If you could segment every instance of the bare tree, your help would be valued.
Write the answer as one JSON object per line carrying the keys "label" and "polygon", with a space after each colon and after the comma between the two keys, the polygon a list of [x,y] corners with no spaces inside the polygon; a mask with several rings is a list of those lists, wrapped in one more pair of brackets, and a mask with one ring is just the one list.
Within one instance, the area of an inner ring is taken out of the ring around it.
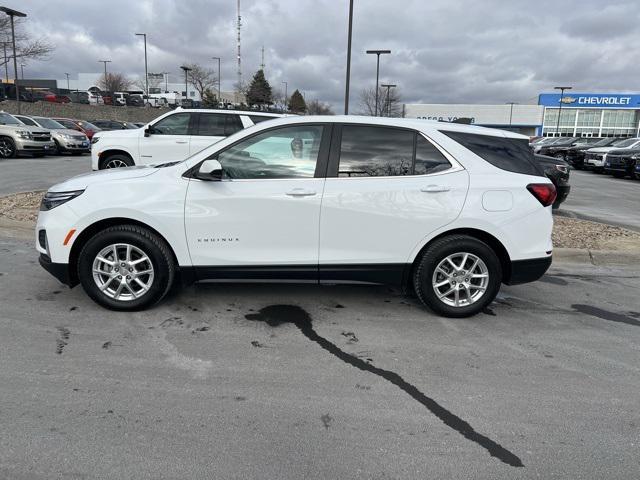
{"label": "bare tree", "polygon": [[[43,38],[34,38],[26,32],[22,27],[25,19],[15,18],[15,25],[16,55],[18,62],[28,60],[46,60],[56,47]],[[3,14],[0,18],[0,43],[3,42],[7,43],[7,61],[13,58],[13,52],[9,43],[11,42],[11,27],[10,18]],[[0,58],[0,65],[4,65],[4,58]]]}
{"label": "bare tree", "polygon": [[[156,77],[148,77],[148,86],[150,91],[154,88],[160,87],[161,85],[164,87],[164,79]],[[146,91],[147,86],[145,82],[144,76],[139,76],[134,81],[130,82],[130,86],[134,86],[138,89],[144,92]],[[161,90],[164,91],[164,88]]]}
{"label": "bare tree", "polygon": [[[387,89],[380,87],[378,94],[378,116],[395,117],[401,116],[402,108],[401,99],[397,87],[389,89],[389,94],[387,97]],[[375,116],[376,112],[375,91],[375,87],[363,89],[360,93],[359,104],[361,115]]]}
{"label": "bare tree", "polygon": [[99,87],[104,91],[111,92],[117,92],[124,91],[128,90],[132,83],[126,76],[120,73],[107,73],[105,78],[103,74],[98,83]]}
{"label": "bare tree", "polygon": [[321,102],[317,100],[312,100],[307,104],[307,108],[306,113],[309,115],[334,115],[334,113],[331,109],[329,105]]}
{"label": "bare tree", "polygon": [[199,94],[201,99],[204,98],[205,91],[208,89],[212,89],[216,86],[218,81],[217,77],[212,69],[208,69],[198,64],[194,63],[192,64],[188,64],[185,66],[192,70],[188,71],[187,79],[188,83],[194,87]]}

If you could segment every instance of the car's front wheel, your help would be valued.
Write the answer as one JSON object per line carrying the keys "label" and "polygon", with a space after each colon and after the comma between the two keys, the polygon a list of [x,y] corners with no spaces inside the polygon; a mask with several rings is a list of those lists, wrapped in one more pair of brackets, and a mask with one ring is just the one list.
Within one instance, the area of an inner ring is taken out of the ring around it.
{"label": "car's front wheel", "polygon": [[160,301],[169,291],[175,276],[175,266],[172,253],[164,240],[154,233],[145,228],[135,225],[121,225],[108,228],[94,235],[83,247],[80,253],[77,268],[78,277],[86,293],[100,305],[113,310],[127,311],[144,309]]}
{"label": "car's front wheel", "polygon": [[11,138],[7,137],[0,137],[0,158],[14,158],[16,155],[16,149],[15,144]]}
{"label": "car's front wheel", "polygon": [[473,237],[462,235],[454,235],[436,240],[423,254],[414,268],[413,282],[414,288],[419,299],[436,313],[449,317],[467,317],[478,313],[493,301],[499,290],[502,279],[502,268],[496,253],[485,243]]}
{"label": "car's front wheel", "polygon": [[121,168],[133,166],[134,164],[133,160],[127,156],[122,154],[112,154],[107,157],[102,161],[101,165],[101,169]]}

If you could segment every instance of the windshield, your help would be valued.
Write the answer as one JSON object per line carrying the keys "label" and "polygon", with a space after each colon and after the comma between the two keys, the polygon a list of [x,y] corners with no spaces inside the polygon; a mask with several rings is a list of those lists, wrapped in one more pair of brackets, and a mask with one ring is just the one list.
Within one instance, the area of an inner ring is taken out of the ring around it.
{"label": "windshield", "polygon": [[41,117],[37,117],[35,118],[34,118],[41,127],[51,129],[64,129],[67,127],[65,127],[61,124],[55,121],[48,118]]}
{"label": "windshield", "polygon": [[635,138],[629,138],[631,139],[626,139],[617,141],[612,144],[613,146],[618,147],[626,147],[630,146],[634,144],[639,140]]}
{"label": "windshield", "polygon": [[9,125],[22,125],[22,123],[9,114],[5,113],[0,113],[0,124]]}
{"label": "windshield", "polygon": [[564,145],[568,145],[572,144],[577,140],[573,137],[568,137],[570,138],[562,138],[553,144],[553,145],[557,146]]}
{"label": "windshield", "polygon": [[600,140],[592,145],[592,147],[602,147],[607,146],[613,143],[614,143],[615,140],[612,138],[603,138],[605,139],[600,139]]}
{"label": "windshield", "polygon": [[77,122],[80,127],[86,130],[91,130],[96,131],[100,130],[99,128],[91,123],[84,121],[79,121]]}

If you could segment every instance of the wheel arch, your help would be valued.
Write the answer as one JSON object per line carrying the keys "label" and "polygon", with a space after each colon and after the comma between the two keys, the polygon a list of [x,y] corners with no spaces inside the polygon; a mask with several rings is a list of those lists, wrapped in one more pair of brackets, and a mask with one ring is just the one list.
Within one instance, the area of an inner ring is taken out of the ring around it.
{"label": "wheel arch", "polygon": [[132,155],[127,151],[123,149],[119,148],[110,148],[110,149],[100,152],[98,160],[98,169],[100,170],[104,168],[104,164],[110,156],[118,154],[126,156],[132,161],[134,165],[137,165]]}
{"label": "wheel arch", "polygon": [[416,256],[405,272],[403,282],[403,288],[407,291],[411,291],[411,281],[416,266],[425,251],[436,241],[444,237],[455,235],[466,235],[484,242],[495,252],[499,259],[503,275],[502,282],[507,284],[511,276],[511,259],[505,246],[493,235],[485,231],[474,228],[457,228],[443,232],[432,238],[421,248]]}
{"label": "wheel arch", "polygon": [[173,247],[169,241],[157,230],[144,222],[124,217],[113,217],[97,221],[87,227],[81,232],[73,243],[69,256],[68,264],[69,274],[69,285],[73,287],[79,283],[77,272],[77,266],[81,250],[88,240],[97,233],[109,227],[120,225],[135,225],[147,229],[152,232],[164,241],[168,247],[177,270],[180,269],[177,257]]}

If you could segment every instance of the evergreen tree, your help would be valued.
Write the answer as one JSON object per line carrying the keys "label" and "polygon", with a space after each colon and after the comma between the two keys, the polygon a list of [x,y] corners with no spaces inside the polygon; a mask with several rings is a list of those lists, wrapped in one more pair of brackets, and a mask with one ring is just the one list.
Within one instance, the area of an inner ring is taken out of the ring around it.
{"label": "evergreen tree", "polygon": [[289,110],[293,113],[297,113],[302,114],[306,112],[306,104],[304,98],[297,88],[291,96],[289,102],[289,106],[288,104]]}
{"label": "evergreen tree", "polygon": [[267,105],[272,103],[272,89],[265,77],[262,68],[256,72],[246,93],[246,98],[248,105]]}

